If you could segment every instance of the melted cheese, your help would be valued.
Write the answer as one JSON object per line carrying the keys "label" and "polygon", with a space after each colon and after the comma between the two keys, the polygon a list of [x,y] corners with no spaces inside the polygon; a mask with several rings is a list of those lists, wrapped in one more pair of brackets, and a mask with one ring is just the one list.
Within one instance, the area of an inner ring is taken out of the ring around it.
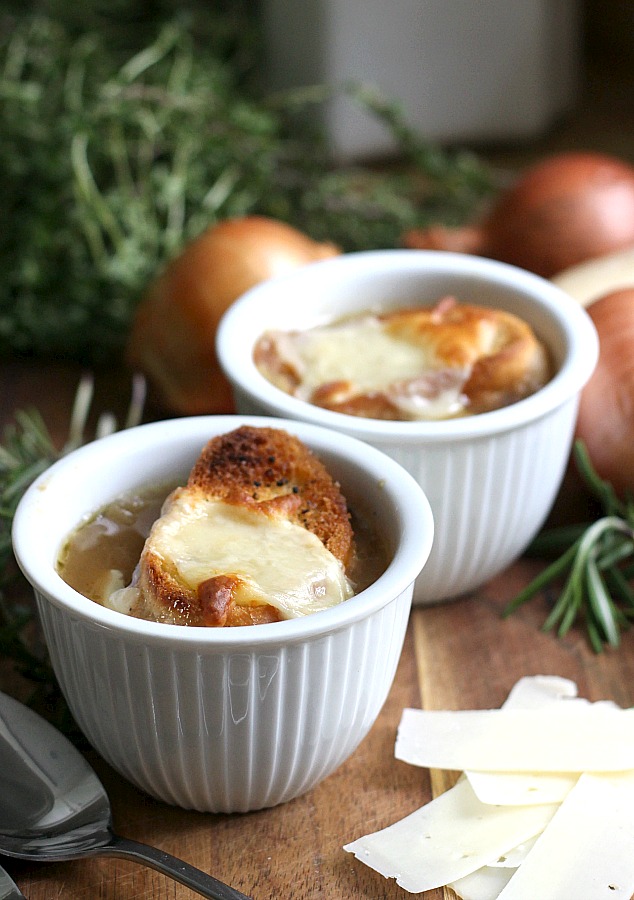
{"label": "melted cheese", "polygon": [[307,397],[324,382],[343,380],[353,382],[362,391],[378,390],[393,381],[413,378],[430,364],[429,355],[424,347],[396,339],[382,325],[378,319],[372,317],[327,328],[319,328],[296,335],[295,346],[301,360],[302,392]]}
{"label": "melted cheese", "polygon": [[321,386],[339,382],[350,385],[354,393],[367,394],[384,391],[394,405],[401,409],[407,419],[439,419],[453,416],[464,410],[466,403],[462,388],[470,373],[470,366],[460,367],[452,371],[444,369],[444,386],[430,390],[424,375],[439,369],[439,363],[431,349],[421,342],[415,343],[390,332],[377,317],[368,316],[339,324],[290,334],[275,333],[276,348],[281,357],[294,371],[299,383],[294,393],[299,398],[310,402],[314,394]]}
{"label": "melted cheese", "polygon": [[[250,603],[267,603],[279,609],[285,618],[294,618],[330,608],[351,597],[353,591],[341,564],[313,533],[283,517],[273,518],[240,506],[231,505],[217,500],[197,499],[195,504],[180,496],[172,502],[153,526],[149,540],[153,553],[163,558],[185,587],[193,590],[208,579],[218,575],[237,575],[243,583],[240,599]],[[114,594],[109,604],[118,609],[132,598]]]}

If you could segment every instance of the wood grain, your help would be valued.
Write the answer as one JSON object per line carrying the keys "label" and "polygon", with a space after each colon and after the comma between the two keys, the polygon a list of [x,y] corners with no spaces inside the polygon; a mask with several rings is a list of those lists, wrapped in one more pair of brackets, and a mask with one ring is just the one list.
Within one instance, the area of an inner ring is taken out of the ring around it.
{"label": "wood grain", "polygon": [[[506,620],[500,615],[506,603],[540,568],[539,562],[522,559],[471,596],[439,605],[414,609],[393,687],[374,728],[342,767],[308,794],[282,806],[245,815],[210,815],[177,809],[151,799],[132,787],[92,751],[86,754],[105,784],[112,801],[115,828],[123,835],[158,846],[217,876],[258,900],[403,900],[408,894],[343,851],[344,844],[396,821],[423,805],[453,782],[454,773],[429,772],[393,759],[396,731],[404,706],[450,709],[500,707],[512,685],[523,675],[555,674],[576,680],[580,694],[594,700],[610,697],[625,707],[634,704],[634,634],[626,633],[621,648],[597,656],[589,649],[582,631],[573,631],[562,641],[540,630],[553,596],[543,595]],[[11,860],[2,860],[29,900],[51,900],[56,897],[96,900],[187,900],[193,892],[148,869],[128,861],[93,859],[40,866]],[[60,445],[66,435],[70,406],[80,373],[74,367],[15,364],[0,367],[0,423],[9,421],[17,408],[36,404]],[[96,404],[120,414],[128,403],[128,382],[123,375],[97,381]],[[24,699],[32,688],[6,661],[0,664],[0,689]],[[421,900],[455,900],[451,892],[440,889],[421,895]],[[31,593],[23,584],[25,603]]]}

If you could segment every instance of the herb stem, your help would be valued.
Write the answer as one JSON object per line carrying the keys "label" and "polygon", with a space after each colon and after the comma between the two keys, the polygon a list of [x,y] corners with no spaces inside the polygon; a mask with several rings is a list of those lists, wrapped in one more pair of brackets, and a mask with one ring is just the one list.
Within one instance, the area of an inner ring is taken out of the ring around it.
{"label": "herb stem", "polygon": [[593,522],[545,532],[535,541],[532,550],[540,552],[561,550],[567,541],[573,540],[559,558],[550,564],[506,606],[502,616],[508,616],[554,581],[565,579],[557,601],[544,621],[543,630],[549,630],[557,626],[557,635],[561,637],[566,634],[578,618],[583,616],[590,645],[598,653],[606,643],[611,648],[619,647],[621,630],[634,618],[634,592],[629,583],[633,565],[623,565],[634,553],[634,508],[629,500],[621,501],[610,484],[600,479],[594,470],[584,445],[578,440],[573,449],[579,471],[589,488],[600,502],[605,513]]}
{"label": "herb stem", "polygon": [[[124,243],[124,235],[108,205],[104,200],[94,179],[88,160],[88,136],[84,133],[76,133],[72,139],[70,152],[79,195],[97,219],[110,239],[114,247],[121,251]],[[98,259],[100,255],[106,255],[106,245],[102,240],[96,241],[97,231],[90,229],[88,233]]]}
{"label": "herb stem", "polygon": [[[9,589],[15,577],[11,533],[13,518],[19,502],[24,493],[37,477],[59,458],[88,440],[86,433],[89,414],[93,399],[94,385],[92,375],[86,374],[80,380],[75,395],[67,439],[61,451],[57,450],[41,416],[36,410],[18,410],[15,414],[15,421],[5,428],[4,443],[0,445],[0,655],[13,661],[18,672],[61,700],[54,674],[45,656],[40,657],[31,647],[32,642],[24,632],[34,616],[32,608],[19,600],[9,599]],[[138,376],[133,379],[130,402],[124,427],[131,427],[141,422],[146,391],[144,377]],[[112,414],[106,412],[98,417],[95,432],[96,438],[115,431],[118,423]]]}
{"label": "herb stem", "polygon": [[570,547],[562,557],[552,563],[531,581],[505,608],[502,616],[507,617],[513,613],[522,605],[537,594],[553,580],[562,575],[575,557],[580,540]]}

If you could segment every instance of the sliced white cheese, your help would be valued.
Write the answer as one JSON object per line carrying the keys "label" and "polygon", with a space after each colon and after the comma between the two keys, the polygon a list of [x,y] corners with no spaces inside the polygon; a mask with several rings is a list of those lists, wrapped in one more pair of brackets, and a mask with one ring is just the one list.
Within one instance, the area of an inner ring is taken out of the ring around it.
{"label": "sliced white cheese", "polygon": [[[501,710],[486,710],[465,718],[460,729],[435,728],[444,716],[421,717],[406,709],[397,741],[417,759],[434,756],[433,767],[463,769],[456,753],[467,753],[470,759],[488,754],[506,771],[485,773],[490,789],[508,800],[511,789],[521,795],[522,780],[539,782],[540,791],[550,781],[572,776],[574,783],[560,803],[514,806],[484,804],[471,788],[470,778],[482,775],[478,771],[462,775],[454,788],[401,821],[344,848],[385,876],[396,877],[398,884],[414,893],[449,884],[463,900],[583,900],[629,899],[634,893],[634,766],[620,772],[624,757],[631,753],[632,710],[622,710],[608,700],[594,703],[576,698],[576,685],[563,679],[540,677],[519,680]],[[567,754],[567,766],[586,760],[599,765],[595,773],[569,775],[548,770],[553,756]],[[528,746],[532,771],[517,773],[512,770],[525,756],[522,746]],[[518,839],[521,830],[531,824],[536,830]],[[452,722],[463,719],[464,713],[448,713]],[[539,725],[536,741],[526,729]],[[543,817],[542,824],[526,815]],[[431,726],[419,732],[421,724]]]}
{"label": "sliced white cheese", "polygon": [[[351,597],[353,592],[342,565],[315,534],[283,517],[270,517],[249,509],[215,500],[197,498],[193,503],[186,494],[176,492],[167,504],[164,512],[152,527],[148,541],[154,553],[164,559],[168,569],[177,573],[178,580],[192,589],[216,575],[237,575],[243,581],[251,602],[267,603],[279,609],[286,618],[298,617],[332,607]],[[116,607],[118,596],[116,591],[108,605]]]}
{"label": "sliced white cheese", "polygon": [[611,777],[584,774],[562,804],[522,864],[499,895],[499,900],[534,900],[541,897],[550,900],[629,900],[634,892],[634,780],[631,776]]}
{"label": "sliced white cheese", "polygon": [[[470,771],[466,773],[478,798],[484,803],[510,805],[557,803],[562,801],[578,780],[579,773],[551,773],[537,772],[525,773],[507,772],[499,773]],[[577,687],[574,682],[554,676],[535,676],[521,678],[511,690],[502,708],[537,709],[549,704],[559,704],[563,703],[587,706],[591,705],[588,700],[576,697]],[[617,705],[609,701],[600,701],[596,706],[607,706],[617,709]]]}
{"label": "sliced white cheese", "polygon": [[576,698],[578,693],[577,685],[571,680],[558,676],[550,676],[536,675],[522,677],[512,687],[507,698],[503,704],[502,708],[520,708],[524,709],[541,708],[549,702],[558,702],[564,699]]}
{"label": "sliced white cheese", "polygon": [[496,859],[491,861],[490,866],[505,868],[517,868],[524,860],[534,845],[538,835],[535,837],[523,842]]}
{"label": "sliced white cheese", "polygon": [[559,703],[539,709],[503,709],[452,711],[405,709],[398,730],[395,753],[398,759],[416,765],[441,769],[498,772],[551,772],[620,771],[634,769],[634,709],[617,709],[601,704]]}
{"label": "sliced white cheese", "polygon": [[513,869],[508,869],[484,867],[454,882],[449,885],[462,900],[496,900],[503,889],[508,883],[513,874]]}
{"label": "sliced white cheese", "polygon": [[411,892],[422,892],[453,882],[481,868],[542,831],[557,809],[556,805],[514,807],[488,807],[478,801],[467,780],[462,778],[455,786],[407,817],[382,830],[358,839],[343,848],[385,877],[395,878],[398,885]]}
{"label": "sliced white cheese", "polygon": [[527,773],[503,772],[493,773],[468,771],[467,775],[476,795],[484,803],[492,805],[527,805],[547,803],[560,803],[574,786],[579,778],[579,774],[559,773]]}
{"label": "sliced white cheese", "polygon": [[[510,805],[517,805],[561,802],[576,782],[578,775],[565,773],[497,773],[468,771],[466,774],[478,798],[484,803]],[[522,709],[541,708],[550,703],[575,702],[588,702],[577,699],[577,686],[573,681],[556,676],[527,676],[520,679],[512,688],[502,708],[507,709],[518,708]]]}

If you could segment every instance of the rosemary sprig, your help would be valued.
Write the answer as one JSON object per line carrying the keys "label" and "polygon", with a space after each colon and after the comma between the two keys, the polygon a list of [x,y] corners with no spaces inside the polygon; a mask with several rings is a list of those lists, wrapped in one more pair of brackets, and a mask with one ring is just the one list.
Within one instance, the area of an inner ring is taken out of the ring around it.
{"label": "rosemary sprig", "polygon": [[[0,446],[0,598],[12,557],[11,528],[17,506],[26,490],[38,476],[57,460],[86,442],[88,420],[94,393],[94,379],[87,373],[80,380],[74,399],[67,439],[60,450],[56,447],[39,411],[35,409],[17,410],[13,421],[4,429],[3,442]],[[142,375],[135,375],[132,382],[131,399],[123,427],[128,428],[140,423],[145,401],[145,382]],[[95,438],[102,437],[117,430],[118,424],[110,412],[100,414],[95,427]]]}
{"label": "rosemary sprig", "polygon": [[[22,580],[14,560],[11,539],[11,529],[17,507],[26,490],[40,474],[56,461],[88,440],[88,421],[94,395],[94,382],[91,374],[81,377],[75,396],[67,439],[60,450],[56,447],[41,415],[37,409],[17,410],[13,421],[5,429],[0,449],[0,657],[12,661],[16,672],[34,684],[39,704],[44,704],[57,725],[67,731],[74,731],[45,652],[33,637],[31,628],[34,618],[33,606],[24,600],[24,590],[16,583]],[[141,375],[133,379],[130,404],[122,427],[130,427],[141,422],[145,400],[145,383]],[[105,412],[97,419],[93,437],[98,438],[117,430],[118,422],[111,413]]]}
{"label": "rosemary sprig", "polygon": [[58,458],[58,454],[38,410],[21,410],[16,413],[14,422],[5,429],[4,444],[0,446],[0,570],[4,573],[12,556],[11,539],[11,527],[16,508],[23,494],[36,477]]}
{"label": "rosemary sprig", "polygon": [[599,654],[605,646],[618,647],[622,632],[634,618],[634,591],[629,581],[634,575],[634,504],[631,498],[620,499],[610,484],[598,476],[593,467],[584,444],[577,440],[573,449],[575,462],[584,481],[600,505],[602,513],[595,521],[546,530],[539,535],[528,549],[531,555],[561,554],[506,606],[503,615],[507,617],[549,585],[563,580],[563,589],[543,625],[545,631],[554,630],[562,638],[576,622],[583,619],[591,646]]}

